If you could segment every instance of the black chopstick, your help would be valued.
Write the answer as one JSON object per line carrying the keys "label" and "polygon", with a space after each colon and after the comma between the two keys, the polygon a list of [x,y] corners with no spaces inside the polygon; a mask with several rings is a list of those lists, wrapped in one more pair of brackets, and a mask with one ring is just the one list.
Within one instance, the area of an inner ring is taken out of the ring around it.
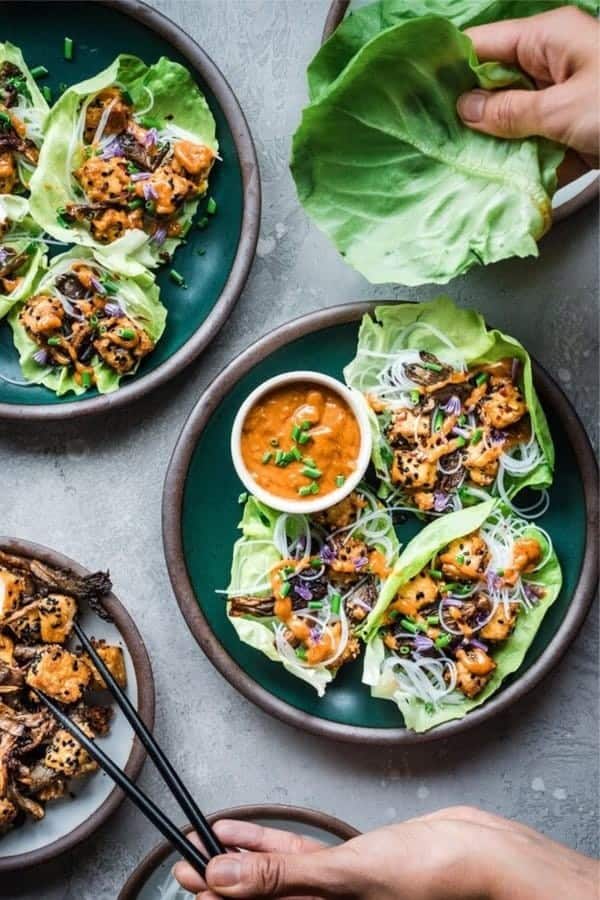
{"label": "black chopstick", "polygon": [[189,792],[175,771],[154,737],[144,723],[127,695],[116,681],[80,625],[75,621],[74,630],[115,700],[152,759],[161,775],[206,848],[209,857],[224,854],[226,851]]}
{"label": "black chopstick", "polygon": [[163,835],[191,866],[204,878],[208,858],[187,839],[154,803],[106,754],[95,742],[91,739],[42,691],[33,688],[34,693],[51,712],[64,728],[84,747],[87,752],[111,778],[127,795],[147,818]]}

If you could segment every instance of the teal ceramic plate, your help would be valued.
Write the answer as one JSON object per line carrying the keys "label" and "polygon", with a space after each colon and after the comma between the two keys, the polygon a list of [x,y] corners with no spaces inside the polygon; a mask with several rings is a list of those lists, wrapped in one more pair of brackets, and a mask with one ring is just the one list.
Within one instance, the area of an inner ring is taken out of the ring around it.
{"label": "teal ceramic plate", "polygon": [[[351,826],[326,814],[307,809],[284,805],[261,804],[254,806],[243,806],[222,810],[208,816],[208,821],[212,824],[220,819],[240,819],[310,837],[330,847],[357,836],[359,832]],[[170,872],[178,857],[168,842],[162,842],[143,859],[121,890],[117,900],[184,900],[192,900],[191,895],[178,887]],[[189,833],[190,825],[184,830]]]}
{"label": "teal ceramic plate", "polygon": [[[105,68],[119,52],[134,53],[150,64],[163,54],[185,65],[195,75],[215,118],[222,159],[211,174],[210,193],[217,201],[217,212],[205,230],[191,229],[187,243],[175,252],[174,267],[183,275],[189,287],[185,290],[169,280],[168,266],[161,269],[158,276],[162,299],[168,310],[167,328],[156,348],[133,377],[125,379],[119,391],[101,397],[93,390],[80,399],[70,395],[59,398],[42,386],[22,387],[0,381],[0,418],[21,419],[64,419],[103,411],[130,403],[176,374],[204,349],[225,321],[242,290],[254,256],[260,220],[260,184],[258,164],[250,131],[234,94],[217,67],[197,44],[172,22],[143,3],[132,0],[111,0],[107,2],[1,2],[0,41],[8,40],[20,46],[29,65],[45,65],[51,74],[42,82],[48,85],[56,98],[60,82],[75,83]],[[4,322],[0,324],[0,373],[13,379],[22,380],[10,327]],[[75,51],[72,63],[63,58],[64,36],[74,39]]]}
{"label": "teal ceramic plate", "polygon": [[[549,511],[538,521],[551,535],[564,571],[564,584],[560,596],[549,611],[521,668],[490,701],[464,718],[419,735],[405,730],[402,718],[394,703],[372,699],[366,686],[361,683],[361,661],[344,667],[321,700],[310,687],[240,641],[226,616],[224,598],[214,592],[227,586],[233,546],[241,513],[237,498],[242,488],[229,457],[229,438],[234,416],[245,397],[264,380],[282,372],[311,368],[341,379],[343,366],[354,357],[360,317],[378,304],[348,304],[305,316],[272,332],[252,346],[218,376],[198,402],[177,443],[167,475],[163,501],[163,534],[167,561],[174,590],[186,621],[205,653],[227,679],[247,697],[281,719],[315,733],[356,742],[411,743],[447,737],[492,717],[534,687],[559,659],[577,633],[591,602],[597,577],[597,471],[594,456],[582,426],[566,396],[538,364],[534,369],[536,387],[549,418],[557,453],[557,467]],[[418,520],[413,517],[396,529],[403,544],[419,529]]]}

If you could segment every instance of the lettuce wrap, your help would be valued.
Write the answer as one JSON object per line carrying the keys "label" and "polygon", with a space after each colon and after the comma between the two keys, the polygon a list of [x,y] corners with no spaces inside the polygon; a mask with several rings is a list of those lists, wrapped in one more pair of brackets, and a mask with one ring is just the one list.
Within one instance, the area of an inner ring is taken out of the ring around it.
{"label": "lettuce wrap", "polygon": [[[362,47],[384,30],[412,19],[431,15],[442,16],[459,28],[463,29],[507,19],[527,17],[565,6],[563,0],[379,0],[373,3],[353,9],[331,36],[322,46],[310,64],[307,71],[310,101],[314,101],[323,95]],[[593,15],[598,16],[600,5],[596,0],[576,0],[571,4]]]}
{"label": "lettuce wrap", "polygon": [[[472,508],[455,512],[429,524],[407,545],[382,590],[379,602],[363,628],[368,641],[364,662],[363,682],[370,686],[373,697],[393,700],[402,713],[407,728],[421,733],[443,723],[460,718],[483,703],[498,690],[505,679],[519,669],[547,611],[558,596],[562,582],[561,568],[547,533],[532,524],[504,514],[489,501]],[[433,571],[434,560],[448,560],[448,545],[474,533],[483,536],[489,555],[481,566],[479,593],[463,592],[458,600],[459,584],[450,585],[445,571]],[[410,596],[410,583],[424,587],[424,578],[432,582],[433,575],[443,580],[434,582],[441,600],[438,615],[428,616],[421,612],[409,621],[390,616],[389,610],[398,597]],[[541,553],[536,565],[522,570],[514,584],[503,583],[510,570],[499,567],[500,561],[509,566],[516,557],[517,541],[532,541]],[[461,688],[464,677],[475,678],[462,667],[463,661],[471,658],[480,663],[491,658],[495,666],[477,686],[473,696],[466,695]],[[475,609],[474,596],[481,605],[483,597],[492,613],[487,612],[482,624],[460,630],[456,625],[461,619],[446,618],[453,607],[464,617],[468,602]],[[499,620],[501,626],[512,623],[500,639],[491,640],[485,633],[491,621]]]}
{"label": "lettuce wrap", "polygon": [[[242,534],[234,546],[230,585],[227,590],[228,617],[241,640],[310,685],[322,696],[341,664],[359,655],[360,645],[355,633],[377,601],[379,588],[385,573],[375,564],[384,562],[386,571],[397,558],[399,547],[391,518],[364,485],[351,497],[319,518],[279,513],[267,507],[252,496],[247,500],[240,526]],[[326,665],[319,662],[312,664],[305,648],[326,641],[336,628],[341,632],[325,658]],[[285,630],[299,624],[310,627],[310,635],[290,644]],[[282,620],[280,603],[288,598],[290,618]],[[350,560],[349,571],[341,573],[334,571],[348,556]],[[357,495],[365,505],[352,510],[349,505]]]}
{"label": "lettuce wrap", "polygon": [[538,256],[537,242],[551,226],[552,198],[557,186],[556,170],[564,155],[563,147],[541,138],[506,140],[475,132],[459,119],[455,105],[460,95],[476,88],[526,87],[522,73],[494,63],[479,64],[471,40],[447,19],[429,15],[405,21],[379,32],[360,47],[330,84],[313,84],[314,99],[304,111],[293,141],[291,168],[300,201],[317,226],[331,239],[346,261],[373,283],[396,282],[407,285],[443,283],[477,265],[512,257]]}
{"label": "lettuce wrap", "polygon": [[[189,228],[201,195],[207,191],[203,181],[192,198],[178,203],[176,211],[161,217],[154,211],[158,197],[155,191],[134,193],[139,180],[147,179],[166,162],[171,164],[174,143],[184,141],[210,149],[211,158],[217,157],[218,145],[215,134],[215,122],[205,99],[189,72],[179,64],[163,57],[150,67],[135,56],[122,54],[108,67],[97,75],[71,87],[60,97],[48,117],[39,168],[32,182],[31,208],[36,219],[57,239],[95,248],[97,258],[108,268],[134,276],[169,259]],[[96,213],[113,208],[118,201],[86,201],[85,192],[73,173],[91,157],[99,156],[110,165],[117,159],[122,166],[120,187],[134,199],[121,205],[136,215],[121,236],[109,242],[112,232],[106,232],[106,243],[93,236],[91,224]],[[132,126],[126,145],[118,129],[128,127],[128,121],[108,127],[115,98],[110,99],[110,92],[115,90],[126,105]],[[93,138],[88,133],[88,111],[101,97],[109,97]],[[167,180],[173,181],[173,173],[169,169]]]}
{"label": "lettuce wrap", "polygon": [[[440,434],[448,424],[456,426],[447,437],[449,449],[454,447],[454,453],[438,460],[438,471],[446,458],[454,464],[443,467],[434,488],[429,488],[429,512],[446,512],[494,495],[509,505],[515,496],[526,487],[542,491],[552,483],[554,464],[554,447],[545,415],[534,388],[531,359],[519,342],[495,329],[488,329],[482,316],[475,311],[458,308],[449,297],[440,296],[431,301],[377,307],[372,315],[365,315],[360,326],[356,358],[344,369],[345,383],[366,395],[370,402],[370,417],[373,433],[373,462],[381,484],[380,496],[387,497],[395,493],[404,502],[427,511],[427,506],[416,502],[420,495],[393,482],[394,461],[403,450],[390,444],[396,418],[413,415],[418,426],[425,427],[426,437],[417,436],[423,446],[436,427],[436,416],[441,415]],[[493,416],[491,420],[496,427],[486,425],[488,413],[482,412],[483,404],[492,402],[496,369],[499,373],[512,360],[503,390],[511,390],[520,402],[521,418],[505,428]],[[466,416],[469,397],[457,395],[467,387],[450,381],[483,370],[467,383],[469,392],[480,379],[486,379],[491,399],[484,399]],[[448,385],[439,392],[440,400],[435,412],[424,413],[428,398],[437,397],[433,385],[425,383],[436,379],[436,368],[442,375],[444,368],[449,374]],[[468,468],[477,449],[472,443],[480,436],[479,447],[491,457],[489,469]],[[460,415],[451,420],[452,403]],[[433,372],[419,371],[419,366],[432,368]],[[542,505],[548,502],[544,493],[539,500]],[[416,411],[423,414],[417,422]],[[402,443],[413,439],[404,437]]]}
{"label": "lettuce wrap", "polygon": [[0,107],[12,120],[0,126],[0,153],[9,152],[14,159],[17,176],[12,184],[4,183],[0,178],[0,195],[25,192],[28,188],[37,162],[38,151],[42,143],[43,128],[49,109],[48,105],[29,69],[19,48],[8,42],[0,43]]}
{"label": "lettuce wrap", "polygon": [[[49,343],[46,335],[40,344],[32,338],[23,324],[22,313],[33,300],[31,294],[21,303],[13,307],[8,319],[13,331],[13,340],[18,353],[22,372],[27,381],[33,384],[42,384],[60,396],[71,392],[82,395],[94,384],[101,395],[118,389],[122,375],[102,359],[94,347],[94,341],[103,336],[103,322],[127,321],[134,324],[154,345],[164,332],[167,311],[160,301],[160,292],[152,275],[146,270],[140,275],[126,277],[115,273],[98,262],[90,248],[75,247],[53,259],[49,267],[35,285],[35,296],[46,295],[58,302],[65,312],[64,325],[56,334],[73,333],[79,328],[87,329],[85,340],[85,365],[94,376],[87,385],[78,379],[73,365],[61,365],[48,359]],[[57,280],[72,276],[73,266],[84,266],[95,274],[98,291],[89,290],[81,300],[57,288]],[[81,303],[86,304],[99,297],[116,307],[112,318],[103,319],[97,308],[92,315],[81,313]],[[133,374],[136,368],[126,374]]]}
{"label": "lettuce wrap", "polygon": [[46,264],[46,247],[42,238],[42,230],[29,215],[28,203],[25,198],[12,195],[0,196],[0,320],[6,315],[12,307],[31,292],[42,269]]}

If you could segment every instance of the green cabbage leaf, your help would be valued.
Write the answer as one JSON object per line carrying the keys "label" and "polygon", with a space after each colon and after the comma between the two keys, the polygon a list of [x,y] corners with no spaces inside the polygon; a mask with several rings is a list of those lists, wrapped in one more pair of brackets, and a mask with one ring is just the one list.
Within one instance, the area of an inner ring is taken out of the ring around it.
{"label": "green cabbage leaf", "polygon": [[47,261],[46,252],[47,248],[42,239],[42,230],[29,215],[28,201],[22,197],[14,195],[0,195],[0,232],[8,222],[8,229],[0,241],[0,252],[4,247],[18,254],[25,254],[25,259],[15,274],[21,278],[19,285],[9,294],[0,294],[0,320],[7,314],[13,306],[31,293]]}

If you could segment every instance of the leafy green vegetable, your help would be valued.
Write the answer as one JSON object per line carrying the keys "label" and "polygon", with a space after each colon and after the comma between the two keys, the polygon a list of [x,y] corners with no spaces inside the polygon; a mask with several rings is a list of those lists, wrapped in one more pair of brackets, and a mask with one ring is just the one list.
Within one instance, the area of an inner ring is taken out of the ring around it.
{"label": "leafy green vegetable", "polygon": [[305,110],[293,140],[292,170],[301,202],[316,224],[331,238],[346,260],[373,283],[396,281],[408,285],[446,281],[478,264],[538,253],[536,242],[551,225],[551,199],[556,187],[556,169],[563,157],[564,149],[544,139],[504,140],[475,132],[464,125],[455,111],[459,95],[476,87],[491,88],[523,83],[523,76],[493,63],[478,64],[471,41],[446,19],[431,16],[414,19],[381,32],[355,54],[338,78]]}
{"label": "leafy green vegetable", "polygon": [[[270,509],[251,495],[246,502],[241,523],[242,536],[234,546],[231,576],[228,592],[230,597],[236,595],[267,596],[271,593],[268,584],[268,573],[282,559],[274,543],[275,527],[282,514]],[[279,654],[274,639],[273,627],[277,620],[272,617],[229,616],[230,621],[242,641],[265,654],[272,661],[281,663],[289,673],[310,684],[321,697],[336,674],[324,666],[309,668],[294,665]],[[286,528],[291,538],[295,536],[293,529],[297,528],[300,535],[302,516],[288,516]],[[392,542],[393,552],[398,552],[398,540],[390,517],[389,528],[385,537]]]}
{"label": "leafy green vegetable", "polygon": [[[11,63],[19,68],[22,74],[22,82],[16,85],[18,93],[18,104],[11,109],[24,124],[26,129],[26,137],[40,147],[43,129],[49,110],[46,100],[25,61],[20,49],[9,42],[0,43],[0,66],[5,62]],[[17,162],[19,178],[24,188],[28,188],[32,175],[32,165],[26,161],[18,153]]]}
{"label": "leafy green vegetable", "polygon": [[[321,48],[310,64],[308,70],[309,100],[314,101],[324,93],[362,47],[383,30],[413,19],[430,15],[444,16],[460,29],[507,19],[526,17],[564,6],[564,0],[378,0],[378,2],[353,10]],[[577,0],[573,4],[594,15],[598,15],[600,4],[595,0]]]}
{"label": "leafy green vegetable", "polygon": [[168,239],[160,247],[152,243],[149,235],[136,228],[108,245],[98,243],[85,225],[76,222],[69,226],[57,216],[57,211],[82,200],[76,193],[72,172],[82,162],[83,142],[83,120],[87,103],[100,91],[116,83],[130,93],[135,109],[146,110],[163,134],[206,144],[216,151],[215,122],[206,101],[189,72],[179,64],[164,58],[148,68],[137,56],[119,55],[110,66],[95,76],[69,88],[58,100],[48,117],[39,164],[31,184],[31,209],[37,220],[57,239],[95,248],[97,258],[109,268],[127,275],[142,275],[145,267],[152,268],[159,264],[161,253],[172,254],[190,225],[200,199],[195,197],[184,205],[179,221],[182,227],[182,236]]}
{"label": "leafy green vegetable", "polygon": [[[460,357],[470,366],[494,362],[506,358],[515,358],[521,361],[523,368],[523,390],[533,429],[544,459],[530,472],[519,477],[505,475],[505,485],[508,496],[512,498],[525,487],[541,490],[552,483],[554,464],[554,447],[545,415],[534,388],[531,361],[528,353],[518,341],[497,330],[488,330],[482,316],[476,311],[458,308],[448,296],[440,296],[431,301],[423,303],[404,303],[376,308],[372,317],[365,315],[360,326],[356,358],[344,369],[344,377],[349,386],[366,394],[375,388],[381,364],[377,357],[367,356],[365,352],[390,353],[403,347],[411,347],[436,354],[448,348],[436,334],[428,329],[413,328],[406,337],[403,333],[407,327],[420,322],[433,326],[454,344]],[[373,432],[373,461],[379,478],[389,479],[390,462],[385,453],[385,443],[382,439],[383,418],[371,412],[370,419]]]}
{"label": "leafy green vegetable", "polygon": [[46,264],[46,246],[41,238],[42,230],[29,215],[28,201],[22,197],[11,195],[0,195],[0,233],[4,223],[9,223],[8,230],[0,240],[0,248],[7,248],[17,254],[25,254],[25,260],[15,273],[21,280],[17,288],[7,295],[0,292],[0,320],[4,317],[16,303],[20,301],[32,291],[42,270]]}
{"label": "leafy green vegetable", "polygon": [[[479,528],[492,512],[493,503],[484,503],[472,508],[449,514],[429,524],[407,545],[382,590],[381,598],[367,625],[370,637],[364,659],[363,682],[371,686],[371,692],[374,697],[393,700],[401,711],[407,728],[421,733],[448,721],[460,718],[483,703],[498,690],[505,679],[519,669],[546,613],[559,594],[562,583],[562,573],[556,554],[552,553],[542,569],[535,572],[534,582],[545,587],[547,593],[532,609],[520,611],[515,628],[510,637],[492,654],[497,665],[491,678],[478,696],[469,700],[458,693],[458,702],[441,703],[435,710],[428,709],[422,701],[400,695],[394,678],[387,672],[381,673],[381,667],[386,657],[386,649],[377,632],[377,627],[383,614],[402,585],[425,568],[448,543]],[[532,525],[527,533],[538,538],[542,545],[546,545],[546,538]]]}
{"label": "leafy green vegetable", "polygon": [[[118,279],[118,292],[110,299],[118,302],[128,316],[156,342],[164,331],[167,313],[159,298],[160,292],[151,273],[144,269],[142,274]],[[78,395],[85,393],[86,387],[78,383],[69,367],[42,367],[34,360],[34,355],[39,349],[38,345],[30,338],[18,319],[22,303],[12,309],[8,320],[12,328],[14,344],[19,354],[22,373],[29,382],[44,385],[61,396],[71,391]],[[114,273],[97,263],[91,250],[84,247],[76,247],[53,259],[50,266],[36,286],[38,293],[47,290],[52,294],[55,278],[71,267],[72,263],[77,260],[93,265],[109,278],[114,280]],[[121,376],[95,355],[91,361],[94,370],[97,388],[100,394],[110,393],[119,387]]]}

